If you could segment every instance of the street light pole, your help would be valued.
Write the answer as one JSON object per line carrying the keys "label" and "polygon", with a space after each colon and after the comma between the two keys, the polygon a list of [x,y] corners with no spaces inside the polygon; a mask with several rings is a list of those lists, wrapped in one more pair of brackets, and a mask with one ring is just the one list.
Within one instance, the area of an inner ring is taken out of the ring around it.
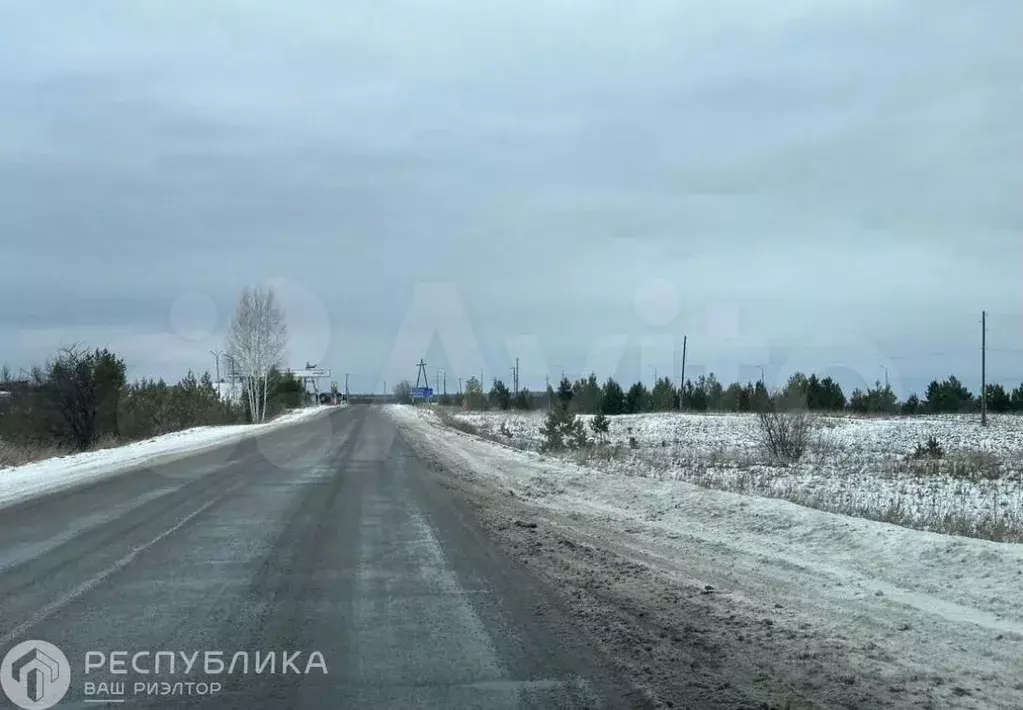
{"label": "street light pole", "polygon": [[[230,387],[229,401],[233,402],[235,394],[235,387],[237,383],[237,364],[233,356],[224,352],[222,355],[225,360],[230,363],[230,369],[228,372],[228,379]],[[223,396],[223,392],[221,390],[221,396]]]}
{"label": "street light pole", "polygon": [[220,373],[220,356],[222,355],[222,351],[214,350],[210,350],[210,353],[215,356],[216,368],[216,375],[218,386],[221,382]]}

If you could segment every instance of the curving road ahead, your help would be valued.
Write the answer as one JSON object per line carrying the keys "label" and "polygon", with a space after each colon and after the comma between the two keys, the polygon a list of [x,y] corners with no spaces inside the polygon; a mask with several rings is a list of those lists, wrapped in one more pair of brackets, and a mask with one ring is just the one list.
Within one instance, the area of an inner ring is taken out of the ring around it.
{"label": "curving road ahead", "polygon": [[[548,592],[522,566],[502,557],[476,529],[467,512],[433,479],[379,408],[355,406],[198,455],[132,472],[0,512],[0,655],[19,642],[35,638],[58,646],[71,664],[71,688],[57,707],[404,708],[632,707],[639,703],[562,617]],[[122,683],[123,694],[110,694],[110,683]]]}

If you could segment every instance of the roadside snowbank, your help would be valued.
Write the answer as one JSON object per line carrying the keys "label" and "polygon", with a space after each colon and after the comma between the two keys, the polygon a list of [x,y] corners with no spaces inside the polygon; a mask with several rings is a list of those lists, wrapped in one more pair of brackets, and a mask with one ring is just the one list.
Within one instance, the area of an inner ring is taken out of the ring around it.
{"label": "roadside snowbank", "polygon": [[321,415],[335,408],[330,406],[316,406],[286,412],[273,421],[257,425],[237,425],[217,427],[198,427],[116,447],[43,460],[20,466],[0,469],[0,508],[5,507],[66,488],[91,482],[164,457],[195,454],[206,449],[236,441]]}
{"label": "roadside snowbank", "polygon": [[[395,405],[388,409],[416,447],[442,460],[445,474],[469,491],[492,491],[480,509],[500,520],[493,530],[579,602],[583,624],[596,619],[596,633],[617,623],[597,611],[611,594],[616,608],[640,610],[626,628],[636,648],[637,668],[663,690],[682,681],[669,674],[688,643],[712,650],[726,677],[764,677],[753,685],[778,705],[790,700],[792,707],[1023,707],[1023,682],[1018,678],[1023,650],[1023,607],[1017,597],[1023,578],[1023,546],[948,536],[828,513],[785,502],[705,489],[681,481],[624,476],[495,444],[443,426],[433,413]],[[664,625],[645,638],[649,622]],[[527,513],[536,525],[520,525],[519,519]],[[664,640],[679,637],[682,651]],[[612,647],[621,640],[608,636],[602,641]]]}

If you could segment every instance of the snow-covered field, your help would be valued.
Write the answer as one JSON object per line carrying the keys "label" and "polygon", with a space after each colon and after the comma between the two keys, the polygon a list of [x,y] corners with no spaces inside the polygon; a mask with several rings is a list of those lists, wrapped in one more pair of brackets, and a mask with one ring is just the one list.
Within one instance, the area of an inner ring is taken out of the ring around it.
{"label": "snow-covered field", "polygon": [[8,506],[69,487],[92,482],[130,468],[174,456],[197,453],[207,448],[225,444],[323,414],[334,408],[327,406],[317,406],[290,411],[265,424],[212,427],[198,427],[112,448],[80,453],[38,461],[21,466],[0,469],[0,508]]}
{"label": "snow-covered field", "polygon": [[[678,480],[637,477],[495,444],[442,425],[434,411],[394,405],[388,410],[423,457],[434,456],[438,473],[456,490],[475,499],[473,507],[498,541],[563,594],[575,617],[664,704],[670,699],[676,707],[748,707],[752,698],[767,707],[862,708],[1023,708],[1023,680],[1019,676],[1023,654],[1023,608],[1018,599],[1023,577],[1023,546],[942,535],[824,512],[786,502],[706,489]],[[863,431],[873,446],[903,450],[908,436],[890,432],[897,422],[853,422],[837,436]],[[958,423],[910,422],[918,433],[948,431],[969,447],[975,445]],[[743,419],[701,417],[690,425],[700,431],[731,432]],[[671,416],[629,419],[631,427],[660,435]],[[1008,448],[1012,422],[998,422],[991,438]],[[705,451],[714,452],[715,443],[704,442]]]}
{"label": "snow-covered field", "polygon": [[[705,415],[665,413],[610,417],[610,447],[572,454],[593,466],[622,475],[682,480],[706,487],[764,497],[780,498],[807,506],[927,530],[1002,540],[1023,541],[1023,416],[991,415],[987,429],[980,426],[976,416],[925,416],[909,418],[822,417],[810,450],[797,465],[780,465],[768,459],[760,445],[757,417],[746,414]],[[486,435],[527,450],[537,450],[542,442],[540,431],[545,412],[497,412],[475,413],[451,410],[448,415]],[[912,460],[909,455],[931,437],[938,439],[946,455],[938,461]]]}

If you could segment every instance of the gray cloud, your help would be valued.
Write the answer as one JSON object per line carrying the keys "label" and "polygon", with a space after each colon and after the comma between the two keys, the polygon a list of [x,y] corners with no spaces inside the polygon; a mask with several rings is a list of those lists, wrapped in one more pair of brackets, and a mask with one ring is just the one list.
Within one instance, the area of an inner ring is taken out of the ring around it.
{"label": "gray cloud", "polygon": [[[0,252],[4,274],[0,287],[0,359],[26,366],[69,337],[126,350],[137,373],[170,377],[208,364],[238,290],[246,283],[278,278],[319,301],[326,318],[292,312],[295,362],[317,358],[374,386],[415,372],[389,372],[383,362],[415,362],[423,353],[393,353],[417,282],[454,282],[492,374],[506,374],[509,338],[526,335],[539,342],[523,369],[536,385],[551,369],[583,369],[600,339],[628,336],[618,375],[628,378],[671,369],[673,354],[640,346],[644,339],[691,337],[696,365],[720,371],[752,371],[765,362],[781,377],[797,351],[805,366],[838,367],[842,355],[804,345],[814,339],[850,336],[878,352],[841,366],[870,382],[887,356],[910,385],[957,370],[975,388],[977,318],[982,307],[1009,314],[992,327],[1007,356],[993,363],[994,376],[1021,377],[1007,351],[1023,347],[1019,329],[1023,171],[1021,9],[1012,3],[816,2],[558,2],[467,4],[460,2],[246,3],[223,0],[199,5],[98,2],[55,8],[25,2],[5,8],[5,42],[0,48]],[[216,322],[196,341],[176,334],[171,313],[177,298],[204,293],[216,306]],[[667,324],[648,323],[635,298],[651,279],[665,279],[677,292],[677,316]],[[741,343],[710,323],[723,306],[738,311]],[[451,370],[459,358],[434,344],[427,356]]]}

